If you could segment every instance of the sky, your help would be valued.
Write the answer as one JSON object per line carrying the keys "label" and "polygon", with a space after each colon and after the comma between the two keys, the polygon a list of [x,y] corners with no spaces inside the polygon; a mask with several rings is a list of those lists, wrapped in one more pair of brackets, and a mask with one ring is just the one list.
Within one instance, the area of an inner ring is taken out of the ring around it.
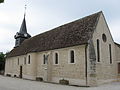
{"label": "sky", "polygon": [[34,36],[36,35],[52,29],[59,26],[73,21],[89,15],[100,11],[103,11],[104,14],[111,33],[115,42],[120,43],[120,35],[119,37],[120,31],[120,0],[5,0],[5,2],[1,4],[0,5],[0,52],[5,52],[3,53],[10,51],[15,45],[15,41],[14,36],[20,29],[21,24],[24,16],[25,8],[24,8],[26,3],[27,7],[26,14],[26,18],[27,30],[30,35]]}

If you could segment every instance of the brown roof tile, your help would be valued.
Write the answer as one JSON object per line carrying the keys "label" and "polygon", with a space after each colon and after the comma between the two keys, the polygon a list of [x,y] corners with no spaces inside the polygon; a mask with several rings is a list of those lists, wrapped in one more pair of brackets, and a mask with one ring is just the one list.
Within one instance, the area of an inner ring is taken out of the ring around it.
{"label": "brown roof tile", "polygon": [[8,57],[18,56],[26,54],[32,52],[38,52],[50,50],[62,48],[78,45],[84,44],[87,43],[95,28],[99,17],[101,12],[99,12],[94,14],[93,14],[89,16],[83,18],[67,24],[61,26],[46,32],[35,36],[24,41],[19,47],[15,48],[12,50],[11,51],[7,56]]}

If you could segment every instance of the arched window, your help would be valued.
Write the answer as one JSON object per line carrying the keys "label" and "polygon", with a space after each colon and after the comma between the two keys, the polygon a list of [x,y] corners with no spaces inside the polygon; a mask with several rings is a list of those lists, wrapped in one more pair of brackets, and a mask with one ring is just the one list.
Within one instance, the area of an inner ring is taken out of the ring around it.
{"label": "arched window", "polygon": [[55,63],[53,64],[58,64],[59,63],[58,58],[58,53],[56,51],[54,54],[54,58],[55,62],[54,60]]}
{"label": "arched window", "polygon": [[70,63],[75,63],[75,59],[74,50],[71,50],[70,53]]}
{"label": "arched window", "polygon": [[43,64],[46,64],[46,57],[44,53],[43,58]]}
{"label": "arched window", "polygon": [[48,55],[44,54],[43,57],[43,64],[48,64],[48,60],[49,54]]}
{"label": "arched window", "polygon": [[100,62],[100,50],[99,43],[99,39],[97,39],[97,61]]}
{"label": "arched window", "polygon": [[109,44],[109,50],[110,60],[110,64],[112,64],[112,53],[111,48],[111,44]]}
{"label": "arched window", "polygon": [[28,64],[30,64],[30,54],[28,57]]}

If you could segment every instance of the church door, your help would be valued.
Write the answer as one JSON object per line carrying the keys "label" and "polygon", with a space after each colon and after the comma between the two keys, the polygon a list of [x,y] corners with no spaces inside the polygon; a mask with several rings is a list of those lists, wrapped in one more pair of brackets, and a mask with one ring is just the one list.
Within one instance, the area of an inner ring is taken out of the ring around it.
{"label": "church door", "polygon": [[48,68],[49,70],[48,65],[48,56],[50,55],[46,55],[45,57],[46,65],[44,69],[44,81],[46,81],[47,83],[48,79]]}
{"label": "church door", "polygon": [[48,77],[48,72],[46,67],[44,70],[44,81],[48,82],[47,81]]}
{"label": "church door", "polygon": [[20,78],[22,78],[22,66],[20,66]]}

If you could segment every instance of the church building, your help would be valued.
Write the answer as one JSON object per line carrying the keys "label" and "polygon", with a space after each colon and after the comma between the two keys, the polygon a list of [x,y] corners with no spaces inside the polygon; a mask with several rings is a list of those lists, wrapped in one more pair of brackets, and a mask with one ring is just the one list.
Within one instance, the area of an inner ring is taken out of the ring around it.
{"label": "church building", "polygon": [[94,14],[87,16],[75,21],[69,23],[58,27],[46,32],[37,35],[33,37],[30,36],[27,31],[25,16],[24,17],[21,27],[19,32],[16,33],[15,38],[16,39],[15,46],[6,57],[5,70],[5,75],[8,76],[17,77],[25,79],[35,80],[39,80],[44,82],[61,83],[72,85],[85,86],[95,86],[106,83],[120,80],[120,44],[114,42],[113,38],[111,34],[102,11],[101,11]]}

